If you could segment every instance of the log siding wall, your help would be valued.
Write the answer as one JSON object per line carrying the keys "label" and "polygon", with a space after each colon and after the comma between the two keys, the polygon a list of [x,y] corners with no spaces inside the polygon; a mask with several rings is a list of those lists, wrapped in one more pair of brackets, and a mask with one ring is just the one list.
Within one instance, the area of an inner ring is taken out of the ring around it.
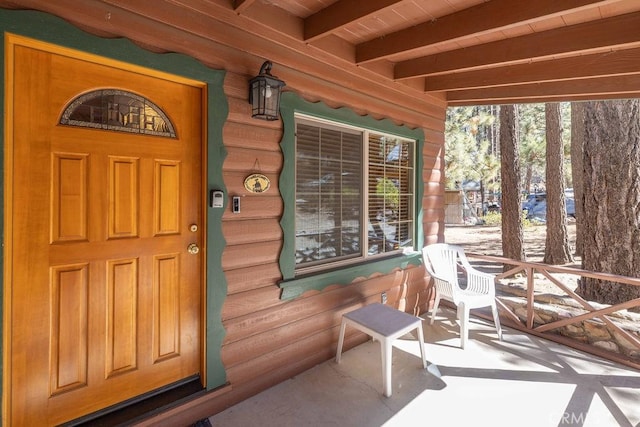
{"label": "log siding wall", "polygon": [[[228,200],[224,211],[208,209],[208,237],[220,230],[223,238],[210,239],[207,248],[207,328],[215,329],[213,334],[207,329],[207,368],[214,372],[219,357],[224,370],[221,377],[206,373],[212,384],[227,384],[204,397],[182,405],[183,409],[174,419],[181,424],[213,414],[333,357],[335,353],[340,319],[343,313],[380,300],[382,291],[387,293],[388,304],[411,313],[423,313],[428,307],[432,294],[423,279],[424,271],[421,266],[412,265],[358,278],[347,286],[329,286],[320,291],[308,291],[298,298],[286,301],[281,299],[279,258],[283,242],[283,233],[280,223],[284,207],[278,180],[284,162],[280,144],[283,130],[281,121],[269,122],[251,119],[248,101],[248,81],[257,71],[263,59],[249,54],[240,48],[206,49],[195,51],[193,45],[175,46],[153,31],[143,34],[147,45],[192,54],[203,63],[188,62],[188,68],[203,71],[202,81],[208,81],[207,71],[224,75],[224,95],[219,94],[225,110],[222,126],[208,114],[209,147],[223,148],[226,153],[210,150],[208,154],[209,181],[207,190],[224,186],[228,198],[235,195],[241,196],[241,213],[231,213]],[[290,68],[281,67],[273,72],[287,82],[287,89],[312,102],[321,101],[333,108],[347,107],[356,113],[420,129],[424,132],[425,140],[422,152],[424,195],[421,202],[422,212],[415,220],[422,222],[424,244],[444,240],[444,196],[443,159],[445,99],[428,96],[419,99],[406,96],[400,91],[376,92],[365,81],[354,81],[352,87],[343,87]],[[16,31],[83,50],[139,58],[140,53],[127,54],[130,44],[124,40],[106,40],[87,36],[65,23],[33,12],[17,12],[13,15],[4,10],[2,24],[5,30]],[[247,194],[243,185],[244,178],[255,171],[270,177],[271,187],[267,193]],[[345,350],[367,340],[365,334],[350,330],[345,341]],[[176,63],[173,56],[156,55],[170,64]],[[331,72],[331,68],[316,63],[320,71]],[[113,27],[112,31],[124,33],[130,29]],[[225,330],[219,333],[217,326],[220,321]],[[173,72],[174,65],[166,65],[166,69]],[[202,63],[212,68],[206,71]]]}
{"label": "log siding wall", "polygon": [[[375,273],[369,277],[360,277],[348,286],[331,285],[321,291],[308,291],[292,301],[282,301],[278,284],[282,278],[278,263],[284,237],[279,222],[283,213],[283,201],[280,195],[278,177],[283,165],[283,156],[279,145],[283,130],[281,121],[267,122],[251,118],[247,96],[247,82],[252,76],[227,73],[224,88],[229,107],[228,120],[224,127],[224,144],[228,154],[224,163],[223,174],[229,197],[241,195],[241,214],[232,214],[229,208],[224,211],[222,228],[227,245],[223,254],[223,267],[229,290],[222,311],[222,320],[226,333],[222,348],[222,359],[231,389],[217,400],[214,408],[216,412],[289,378],[335,356],[340,322],[342,314],[367,304],[380,301],[382,292],[387,292],[388,304],[417,315],[427,310],[432,296],[423,279],[424,271],[421,266],[409,265],[403,270],[396,268],[388,274]],[[443,122],[425,114],[420,127],[426,135],[421,157],[423,168],[419,173],[424,183],[421,216],[416,219],[422,222],[424,244],[443,240],[444,226],[444,186],[441,168],[443,164]],[[322,93],[306,94],[306,100],[323,102],[333,107],[347,106],[362,114],[369,114],[381,118],[375,111],[367,111],[357,97],[350,96],[346,89],[328,91],[333,96],[324,98]],[[271,187],[268,192],[257,194],[248,193],[242,185],[245,177],[256,171],[270,177]],[[359,331],[349,331],[345,340],[345,348],[350,348],[365,341],[367,337]],[[399,123],[407,122],[400,107],[391,107],[387,110],[395,115],[384,117]],[[287,89],[297,91],[289,83],[300,80],[304,86],[304,76],[299,75],[287,82]],[[339,104],[332,98],[340,98],[344,101]]]}

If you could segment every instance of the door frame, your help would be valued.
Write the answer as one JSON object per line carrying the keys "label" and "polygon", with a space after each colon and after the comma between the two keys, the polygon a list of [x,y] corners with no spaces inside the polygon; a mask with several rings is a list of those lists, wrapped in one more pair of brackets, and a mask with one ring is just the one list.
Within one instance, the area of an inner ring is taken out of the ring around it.
{"label": "door frame", "polygon": [[10,218],[13,167],[11,157],[12,133],[9,125],[11,111],[6,100],[13,96],[13,89],[7,85],[6,64],[7,34],[25,37],[56,46],[59,50],[72,49],[94,57],[100,57],[104,62],[115,61],[151,74],[158,73],[197,82],[203,86],[203,140],[202,144],[203,160],[202,168],[203,190],[202,199],[205,241],[205,255],[203,259],[203,311],[202,315],[203,365],[202,379],[207,391],[226,385],[226,374],[221,357],[221,348],[225,333],[221,318],[222,307],[226,294],[227,285],[222,266],[222,255],[224,248],[224,240],[222,230],[222,216],[225,209],[211,209],[207,195],[211,189],[226,191],[221,168],[226,154],[222,138],[222,129],[228,114],[227,98],[223,90],[225,71],[208,68],[193,58],[180,54],[158,54],[146,51],[125,39],[104,39],[90,35],[54,16],[41,12],[0,9],[0,57],[4,66],[0,70],[4,83],[0,89],[0,111],[7,121],[0,121],[2,144],[5,149],[0,155],[0,164],[4,171],[3,191],[0,196],[3,208],[0,214],[3,223],[2,236],[5,248],[0,254],[2,303],[1,308],[3,337],[1,342],[2,370],[3,420],[9,409],[7,400],[10,375],[5,375],[10,369],[10,297],[9,287],[11,275],[11,229]]}

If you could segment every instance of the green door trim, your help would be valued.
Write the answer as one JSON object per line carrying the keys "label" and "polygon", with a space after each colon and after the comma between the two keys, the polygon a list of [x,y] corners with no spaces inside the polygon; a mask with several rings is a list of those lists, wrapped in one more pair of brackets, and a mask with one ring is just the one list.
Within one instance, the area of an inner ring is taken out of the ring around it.
{"label": "green door trim", "polygon": [[[21,11],[0,9],[0,35],[2,42],[0,46],[3,65],[5,56],[5,33],[11,33],[62,46],[199,81],[206,84],[207,116],[207,168],[206,193],[211,189],[226,190],[222,173],[222,167],[226,154],[222,138],[222,129],[228,115],[228,102],[223,90],[225,71],[210,69],[195,59],[185,55],[173,53],[159,54],[146,51],[126,39],[104,39],[87,33],[52,15],[35,11]],[[225,244],[222,228],[222,214],[225,210],[208,208],[206,238],[207,242],[206,269],[206,316],[205,359],[206,367],[205,384],[208,391],[226,384],[226,374],[221,357],[221,347],[225,333],[221,320],[222,305],[226,296],[227,284],[222,267],[222,255]],[[5,84],[1,90],[0,114],[4,117]],[[0,154],[0,166],[3,178],[5,169],[4,149]],[[4,186],[0,186],[0,203],[4,206]],[[5,124],[3,120],[0,124],[0,137],[4,139]],[[4,253],[0,253],[0,268],[4,269]],[[208,198],[204,193],[201,200],[209,207]],[[4,291],[3,277],[0,277],[0,292]],[[4,65],[0,69],[3,82],[5,82]],[[0,237],[4,243],[5,228],[0,231]],[[4,221],[5,213],[3,209],[0,213],[0,220]],[[2,382],[4,372],[0,372],[0,389]],[[2,318],[2,308],[0,304],[0,323]],[[0,354],[4,351],[0,340]]]}

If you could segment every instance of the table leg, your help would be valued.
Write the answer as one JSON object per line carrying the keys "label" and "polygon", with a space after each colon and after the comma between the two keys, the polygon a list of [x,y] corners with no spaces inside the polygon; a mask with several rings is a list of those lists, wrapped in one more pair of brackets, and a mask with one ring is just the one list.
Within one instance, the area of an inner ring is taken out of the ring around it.
{"label": "table leg", "polygon": [[343,317],[341,324],[340,332],[339,334],[339,338],[336,355],[336,362],[338,363],[340,362],[343,345],[345,332],[346,328],[346,322],[344,318]]}
{"label": "table leg", "polygon": [[383,385],[384,395],[389,398],[392,394],[392,340],[385,338],[383,338],[381,342],[382,355]]}

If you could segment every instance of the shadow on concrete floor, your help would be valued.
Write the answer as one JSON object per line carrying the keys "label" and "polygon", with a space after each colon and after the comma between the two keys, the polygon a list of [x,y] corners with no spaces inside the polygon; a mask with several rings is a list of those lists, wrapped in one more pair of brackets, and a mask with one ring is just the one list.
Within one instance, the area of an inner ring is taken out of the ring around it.
{"label": "shadow on concrete floor", "polygon": [[340,364],[328,361],[222,412],[210,418],[212,426],[272,426],[396,426],[419,425],[442,426],[585,426],[640,426],[640,372],[549,341],[505,328],[503,341],[498,341],[493,325],[472,317],[468,347],[464,351],[459,348],[459,329],[452,310],[440,309],[434,325],[424,322],[428,370],[423,370],[416,338],[409,334],[396,341],[393,350],[392,396],[386,399],[382,394],[382,372],[379,342],[370,341],[344,353]]}

